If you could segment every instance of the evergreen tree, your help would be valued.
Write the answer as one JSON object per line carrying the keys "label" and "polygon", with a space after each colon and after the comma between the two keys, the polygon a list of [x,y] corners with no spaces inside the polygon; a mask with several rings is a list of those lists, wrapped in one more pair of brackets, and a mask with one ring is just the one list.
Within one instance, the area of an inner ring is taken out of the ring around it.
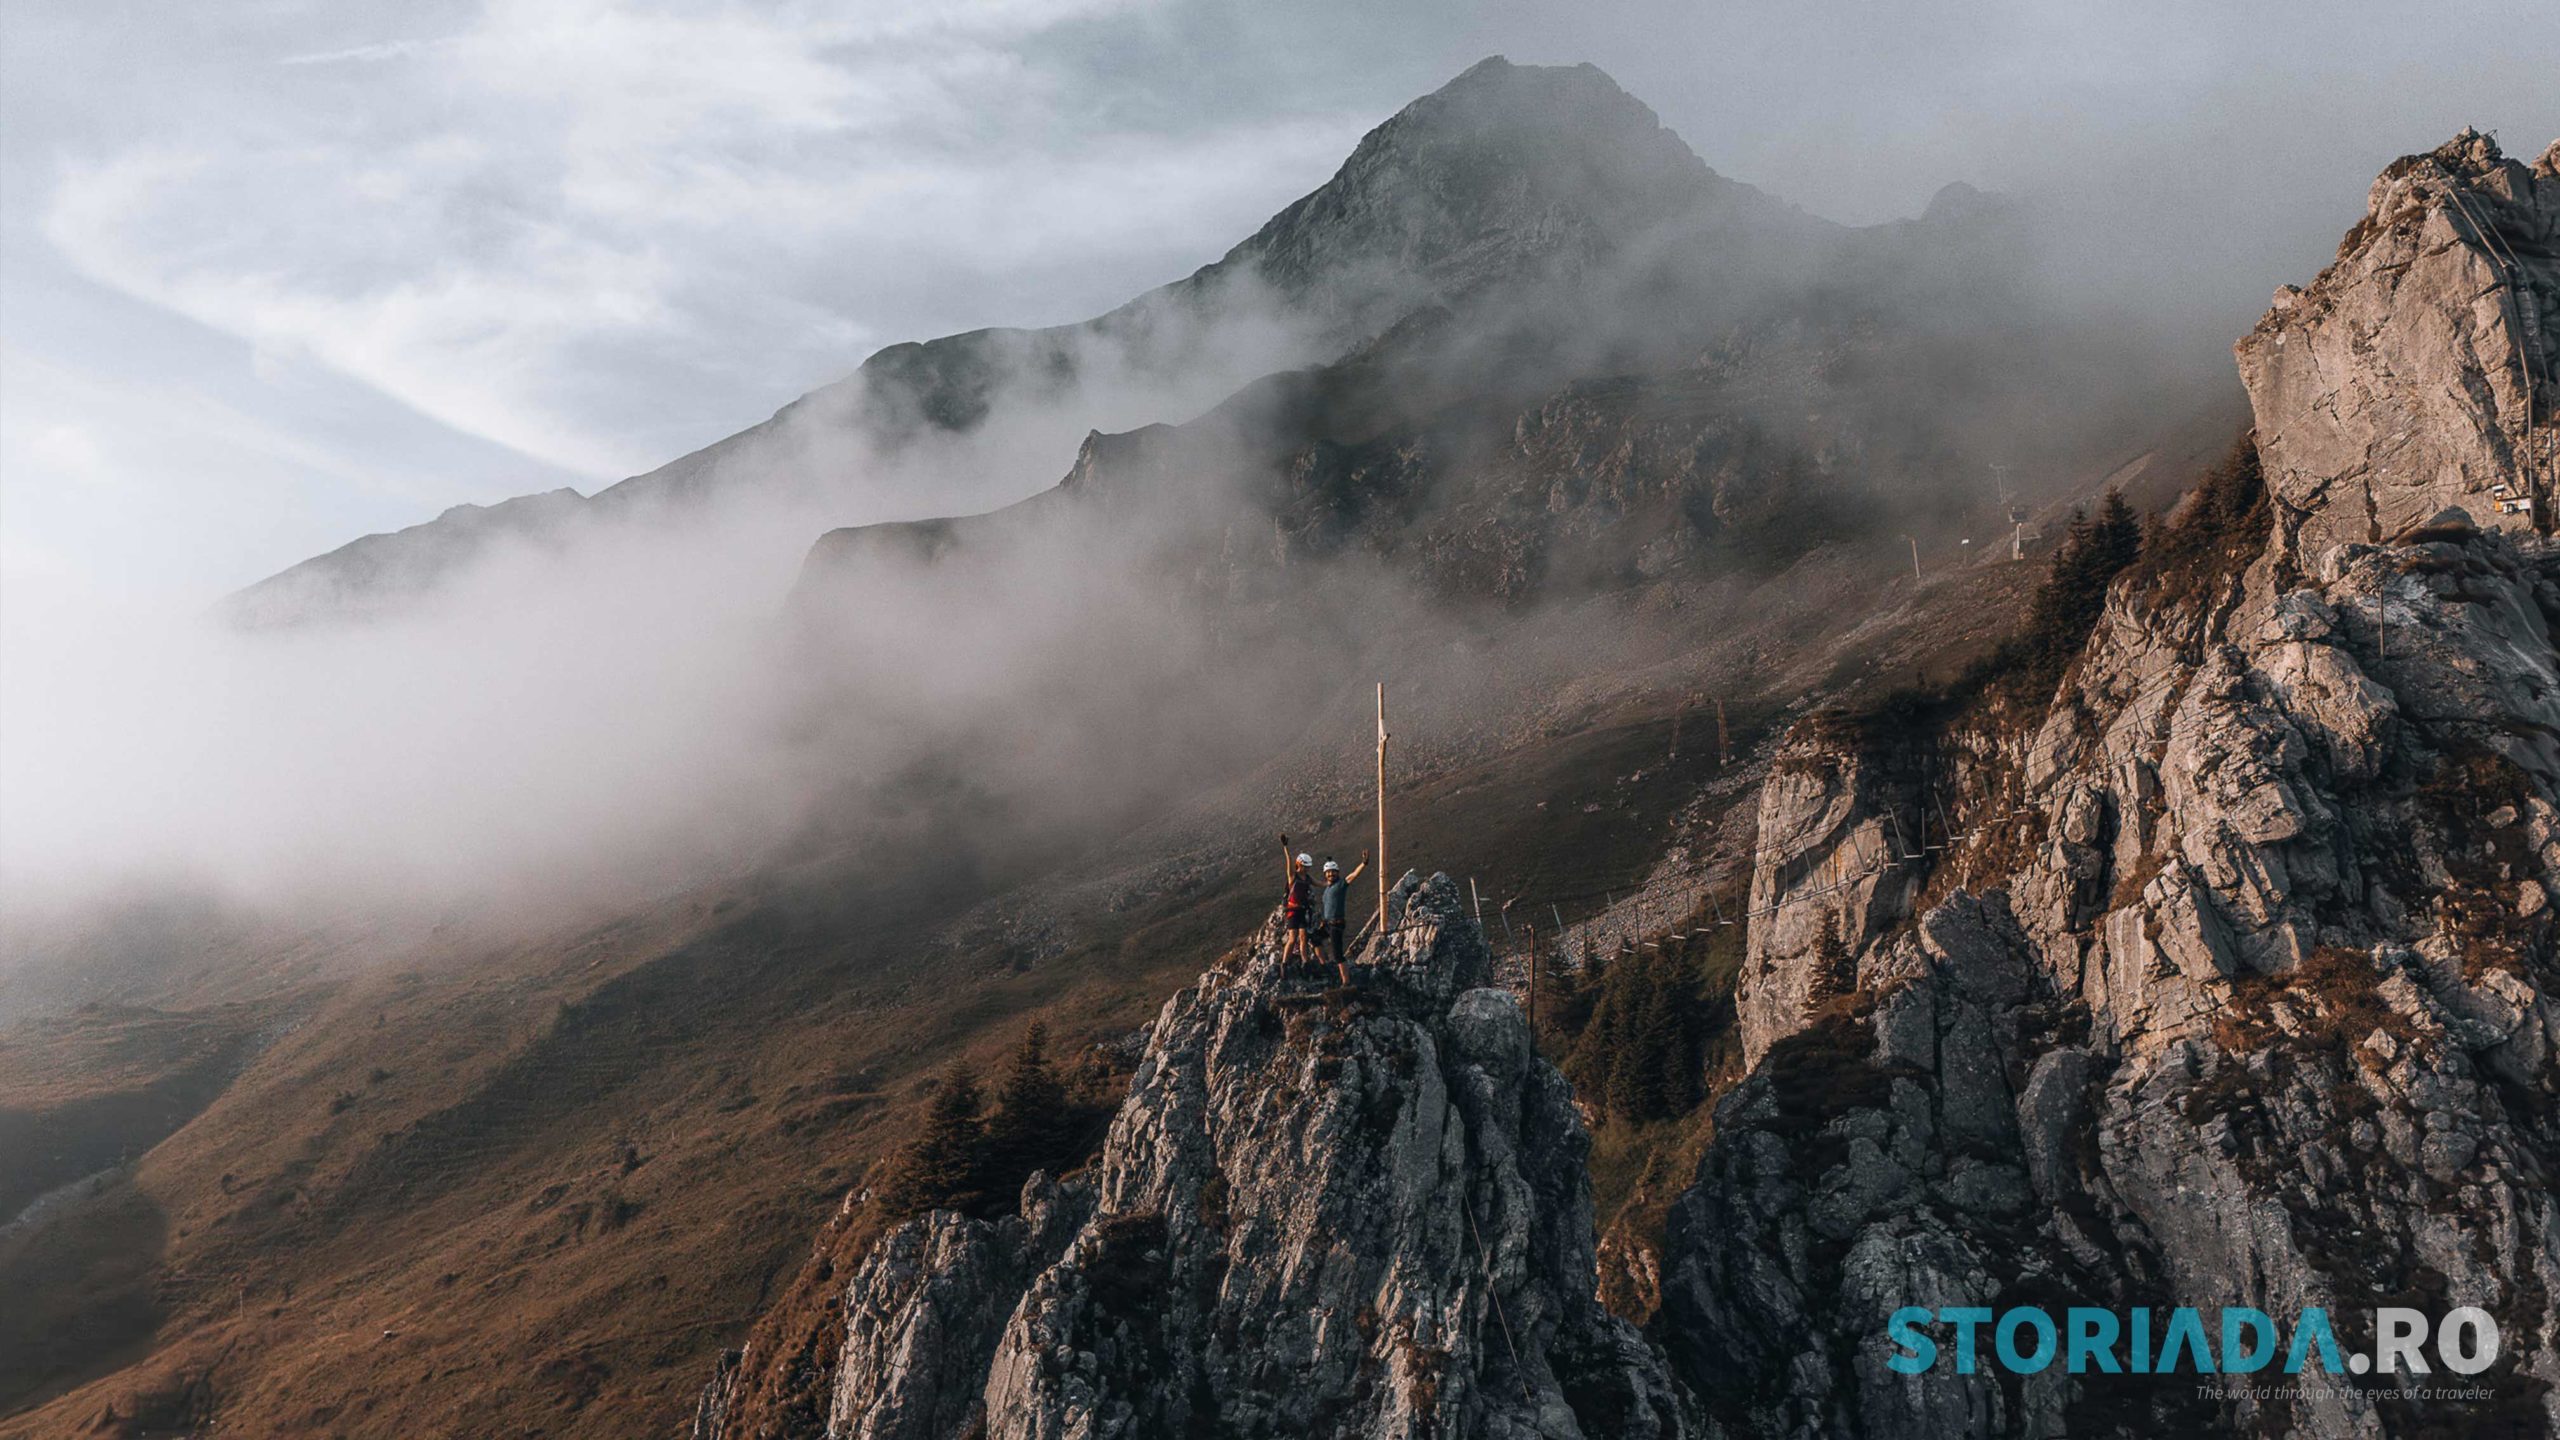
{"label": "evergreen tree", "polygon": [[1075,1140],[1076,1121],[1067,1093],[1048,1062],[1046,1025],[1034,1019],[1011,1056],[997,1092],[997,1109],[985,1130],[985,1190],[998,1197],[1015,1191],[1036,1169],[1056,1170],[1066,1162]]}
{"label": "evergreen tree", "polygon": [[903,1217],[938,1209],[970,1209],[980,1201],[980,1148],[983,1132],[981,1091],[972,1072],[956,1063],[945,1074],[928,1113],[924,1129],[894,1163],[890,1175],[881,1188],[881,1202],[890,1213]]}
{"label": "evergreen tree", "polygon": [[1594,992],[1589,1021],[1567,1058],[1567,1071],[1579,1089],[1616,1117],[1640,1122],[1675,1117],[1694,1107],[1703,1096],[1703,1057],[1713,1015],[1685,952],[1668,949],[1658,952],[1635,951],[1608,968],[1596,986],[1586,981],[1586,991]]}
{"label": "evergreen tree", "polygon": [[2202,477],[2194,493],[2171,519],[2153,525],[2143,560],[2146,597],[2155,608],[2180,604],[2208,594],[2216,581],[2241,569],[2264,545],[2271,522],[2258,455],[2250,436],[2243,435],[2226,457]]}
{"label": "evergreen tree", "polygon": [[1576,1034],[1586,1025],[1589,1016],[1590,998],[1582,982],[1583,978],[1562,945],[1556,945],[1550,953],[1542,955],[1537,1002],[1542,1029],[1550,1034],[1569,1036]]}
{"label": "evergreen tree", "polygon": [[2103,610],[2109,585],[2141,553],[2142,524],[2119,492],[2110,490],[2097,517],[2075,516],[2054,554],[2048,574],[2033,599],[2022,645],[2026,674],[2039,688],[2049,688],[2081,651]]}
{"label": "evergreen tree", "polygon": [[2139,557],[2144,529],[2140,520],[2119,490],[2111,489],[2105,493],[2095,530],[2102,567],[2109,581]]}
{"label": "evergreen tree", "polygon": [[1627,1058],[1621,1064],[1627,1101],[1620,1109],[1630,1118],[1642,1121],[1665,1117],[1676,1112],[1678,1058],[1681,1048],[1680,1023],[1661,963],[1643,965],[1630,1030]]}
{"label": "evergreen tree", "polygon": [[1587,1001],[1594,1003],[1604,987],[1611,968],[1609,958],[1595,942],[1586,941],[1578,986]]}

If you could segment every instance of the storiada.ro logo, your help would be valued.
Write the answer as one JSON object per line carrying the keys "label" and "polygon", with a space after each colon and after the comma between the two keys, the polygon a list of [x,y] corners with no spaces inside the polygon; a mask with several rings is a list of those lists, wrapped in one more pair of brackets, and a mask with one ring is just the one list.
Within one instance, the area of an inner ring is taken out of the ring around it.
{"label": "storiada.ro logo", "polygon": [[[2043,1308],[2024,1306],[1997,1311],[1987,1307],[1904,1307],[1888,1317],[1889,1369],[1908,1376],[1928,1372],[1951,1357],[1955,1373],[1972,1374],[1994,1361],[2009,1373],[2038,1373],[2058,1363],[2074,1374],[2247,1374],[2279,1364],[2284,1374],[2299,1374],[2314,1366],[2330,1374],[2428,1374],[2437,1366],[2457,1374],[2476,1374],[2497,1360],[2499,1329],[2490,1314],[2473,1306],[2450,1310],[2437,1321],[2421,1310],[2382,1307],[2373,1312],[2371,1353],[2345,1352],[2324,1308],[2305,1308],[2288,1327],[2256,1308],[2225,1307],[2211,1325],[2199,1309],[2183,1307],[2162,1312],[2071,1306],[2058,1321]],[[1948,1345],[1921,1328],[1934,1323],[1945,1331]]]}

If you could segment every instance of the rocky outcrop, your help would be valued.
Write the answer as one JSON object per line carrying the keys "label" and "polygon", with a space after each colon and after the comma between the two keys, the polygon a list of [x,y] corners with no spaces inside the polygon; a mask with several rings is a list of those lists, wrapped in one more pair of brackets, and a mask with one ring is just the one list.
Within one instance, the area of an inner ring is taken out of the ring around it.
{"label": "rocky outcrop", "polygon": [[1696,1433],[1659,1352],[1598,1305],[1584,1129],[1562,1077],[1534,1053],[1519,1003],[1489,982],[1489,955],[1449,881],[1402,888],[1402,923],[1368,985],[1322,992],[1286,980],[1265,951],[1207,973],[1163,1008],[1097,1166],[1059,1186],[1035,1179],[1019,1216],[989,1222],[936,1213],[891,1231],[848,1278],[829,1435],[877,1440],[1087,1436],[1670,1437]]}
{"label": "rocky outcrop", "polygon": [[1882,754],[1817,726],[1782,748],[1762,789],[1744,968],[1751,980],[1737,989],[1737,1024],[1747,1064],[1760,1064],[1775,1041],[1798,1027],[1803,1017],[1855,986],[1850,960],[1907,915],[1918,875],[1909,862],[1925,855],[1934,821],[1928,814],[1929,787],[1918,780],[1918,758],[1908,753]]}
{"label": "rocky outcrop", "polygon": [[983,1380],[1014,1307],[1031,1279],[1057,1260],[1094,1208],[1091,1186],[1036,1177],[1027,1185],[1017,1214],[990,1222],[939,1211],[903,1225],[877,1242],[843,1290],[844,1340],[835,1362],[836,1381],[829,1410],[828,1434],[854,1440],[929,1440],[984,1427]]}
{"label": "rocky outcrop", "polygon": [[[2166,550],[2119,581],[2079,663],[2034,716],[1990,706],[1901,738],[1933,756],[1953,834],[1944,850],[1878,869],[1872,839],[1898,805],[1890,763],[1810,726],[1764,794],[1756,930],[1739,1006],[1754,1072],[1720,1104],[1716,1137],[1669,1226],[1660,1335],[1712,1414],[1736,1433],[1769,1436],[2229,1432],[2329,1435],[2560,1429],[2560,1202],[2560,969],[2550,903],[2560,879],[2560,551],[2528,527],[2443,508],[2530,484],[2520,456],[2531,329],[2514,320],[2517,297],[2540,286],[2560,188],[2470,136],[2386,171],[2373,211],[2317,286],[2287,295],[2243,347],[2269,508],[2224,561]],[[2371,1351],[2376,1306],[2485,1308],[2503,1337],[2484,1400],[2429,1401],[2344,1376],[2288,1392],[2091,1375],[1891,1371],[1884,1319],[1901,1306],[2326,1309],[2347,1352]],[[2505,230],[2524,266],[2495,271],[2471,215]],[[1907,884],[1908,909],[1875,901]]]}
{"label": "rocky outcrop", "polygon": [[2404,158],[2383,172],[2334,263],[2307,290],[2288,286],[2235,352],[2257,414],[2260,443],[2292,553],[2305,560],[2340,542],[2385,540],[2448,506],[2464,506],[2484,526],[2549,529],[2552,478],[2546,444],[2560,405],[2560,161],[2547,151],[2535,168],[2502,156],[2494,142],[2467,130],[2434,152]]}

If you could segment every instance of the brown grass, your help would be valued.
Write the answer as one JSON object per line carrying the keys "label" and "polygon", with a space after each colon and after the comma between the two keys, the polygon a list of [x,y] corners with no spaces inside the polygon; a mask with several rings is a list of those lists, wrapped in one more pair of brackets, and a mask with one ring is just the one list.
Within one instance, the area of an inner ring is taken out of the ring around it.
{"label": "brown grass", "polygon": [[[2366,951],[2325,946],[2314,950],[2289,972],[2237,977],[2231,984],[2231,1002],[2214,1018],[2213,1035],[2224,1052],[2240,1055],[2275,1043],[2288,1043],[2375,1070],[2383,1063],[2361,1045],[2377,1029],[2405,1043],[2419,1034],[2413,1023],[2393,1009],[2378,994],[2379,975]],[[2288,1002],[2301,1022],[2290,1043],[2272,1016],[2274,1006]]]}
{"label": "brown grass", "polygon": [[2419,813],[2449,848],[2442,859],[2454,883],[2435,893],[2437,918],[2462,955],[2467,977],[2476,980],[2492,969],[2527,974],[2536,953],[2547,954],[2553,913],[2550,907],[2528,921],[2510,904],[2521,881],[2540,870],[2521,822],[2493,828],[2480,818],[2504,806],[2525,813],[2531,793],[2530,780],[2510,759],[2484,746],[2460,750],[2444,758],[2419,786],[2414,797]]}

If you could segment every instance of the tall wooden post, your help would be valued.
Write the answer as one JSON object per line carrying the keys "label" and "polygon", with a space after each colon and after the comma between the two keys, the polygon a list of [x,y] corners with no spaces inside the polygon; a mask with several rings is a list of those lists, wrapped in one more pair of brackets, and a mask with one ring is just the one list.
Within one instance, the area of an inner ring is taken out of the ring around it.
{"label": "tall wooden post", "polygon": [[1718,762],[1720,768],[1730,765],[1730,748],[1724,700],[1717,698],[1716,703],[1718,748],[1719,754]]}
{"label": "tall wooden post", "polygon": [[1376,687],[1378,821],[1377,860],[1378,867],[1377,884],[1378,892],[1376,928],[1383,944],[1388,928],[1387,896],[1389,883],[1386,776],[1388,740],[1385,688],[1381,680]]}

